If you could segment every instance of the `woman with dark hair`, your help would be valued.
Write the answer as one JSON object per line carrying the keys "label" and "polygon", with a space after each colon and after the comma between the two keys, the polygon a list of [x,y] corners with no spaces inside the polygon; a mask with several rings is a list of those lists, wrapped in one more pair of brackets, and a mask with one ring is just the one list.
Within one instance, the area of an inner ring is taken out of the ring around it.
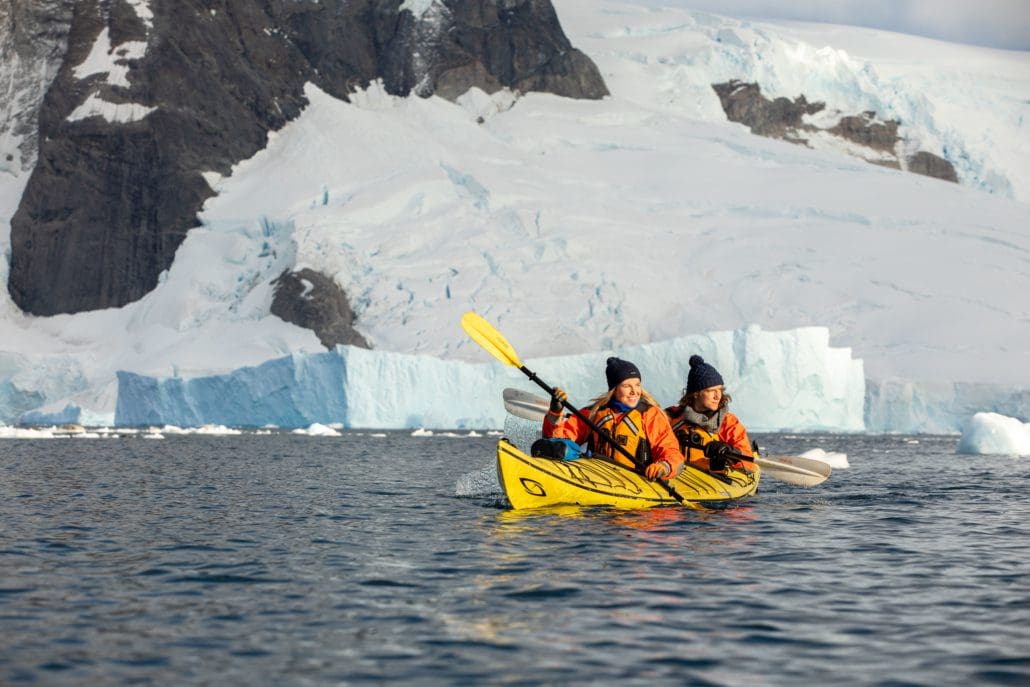
{"label": "woman with dark hair", "polygon": [[637,459],[636,464],[616,449],[576,415],[562,417],[563,402],[567,400],[567,395],[561,388],[555,388],[550,407],[543,421],[543,437],[568,439],[578,444],[586,443],[591,454],[606,456],[616,462],[631,467],[642,466],[647,479],[668,479],[676,476],[682,468],[684,459],[667,417],[659,404],[641,385],[641,375],[635,364],[615,357],[608,357],[606,368],[607,392],[594,399],[584,413],[595,425]]}
{"label": "woman with dark hair", "polygon": [[687,385],[678,404],[665,409],[686,460],[692,464],[707,470],[722,471],[729,467],[753,471],[756,451],[742,423],[728,408],[731,398],[725,391],[723,379],[717,370],[698,355],[692,355],[689,360],[690,368]]}

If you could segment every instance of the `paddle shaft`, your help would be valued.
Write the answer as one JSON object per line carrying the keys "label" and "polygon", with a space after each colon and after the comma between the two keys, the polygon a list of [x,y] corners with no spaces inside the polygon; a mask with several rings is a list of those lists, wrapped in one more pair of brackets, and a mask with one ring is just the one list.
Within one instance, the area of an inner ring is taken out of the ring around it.
{"label": "paddle shaft", "polygon": [[[588,418],[581,410],[564,399],[562,405],[590,428],[594,432],[608,443],[617,451],[629,459],[636,467],[639,472],[643,473],[646,466],[642,465],[638,460],[636,456],[632,454],[621,445],[617,443],[613,437]],[[520,365],[519,369],[530,379],[542,388],[553,398],[554,394],[554,389],[548,385],[524,365]],[[684,499],[665,479],[660,478],[656,480],[678,501],[683,503]]]}

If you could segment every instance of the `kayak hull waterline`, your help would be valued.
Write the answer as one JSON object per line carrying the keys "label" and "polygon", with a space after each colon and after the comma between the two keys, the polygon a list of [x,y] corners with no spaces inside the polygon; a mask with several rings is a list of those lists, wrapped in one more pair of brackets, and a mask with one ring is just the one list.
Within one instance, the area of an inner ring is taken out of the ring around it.
{"label": "kayak hull waterline", "polygon": [[[513,509],[528,509],[562,505],[609,506],[620,508],[645,508],[680,504],[665,488],[630,469],[601,458],[581,458],[571,461],[528,456],[507,440],[500,440],[497,449],[497,467],[499,483]],[[679,476],[669,482],[684,499],[683,505],[710,508],[723,507],[755,493],[760,479],[760,468],[753,473],[729,470],[723,479],[687,464]]]}

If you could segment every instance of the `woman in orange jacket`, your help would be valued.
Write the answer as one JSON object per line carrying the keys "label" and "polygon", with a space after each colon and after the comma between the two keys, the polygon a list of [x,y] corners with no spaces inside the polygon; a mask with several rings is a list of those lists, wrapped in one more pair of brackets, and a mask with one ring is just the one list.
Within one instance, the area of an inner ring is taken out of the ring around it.
{"label": "woman in orange jacket", "polygon": [[621,464],[631,467],[643,466],[645,477],[652,479],[671,478],[678,474],[684,464],[684,458],[667,417],[658,402],[642,388],[640,371],[633,363],[612,356],[607,360],[606,371],[608,391],[592,401],[590,409],[584,412],[599,429],[605,432],[629,453],[637,458],[636,464],[575,415],[562,418],[562,403],[567,400],[567,395],[561,388],[555,388],[549,411],[543,421],[543,437],[569,439],[578,444],[586,443],[591,454],[605,456]]}
{"label": "woman in orange jacket", "polygon": [[754,462],[744,457],[754,458],[756,449],[752,444],[742,423],[728,408],[731,398],[724,390],[724,382],[719,372],[699,355],[692,355],[689,360],[690,369],[686,388],[677,405],[669,407],[666,411],[686,460],[692,464],[707,470],[722,471],[729,467],[748,470],[754,470]]}

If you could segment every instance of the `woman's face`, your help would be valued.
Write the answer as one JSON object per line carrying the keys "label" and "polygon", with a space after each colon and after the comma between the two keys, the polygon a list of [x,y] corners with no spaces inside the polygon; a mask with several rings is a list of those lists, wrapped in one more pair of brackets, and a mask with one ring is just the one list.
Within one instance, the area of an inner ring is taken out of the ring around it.
{"label": "woman's face", "polygon": [[699,391],[694,403],[694,410],[701,412],[718,410],[722,400],[724,387],[721,385],[707,388]]}
{"label": "woman's face", "polygon": [[642,391],[641,380],[638,378],[631,378],[624,381],[614,388],[613,393],[613,399],[631,408],[636,406],[641,397]]}

